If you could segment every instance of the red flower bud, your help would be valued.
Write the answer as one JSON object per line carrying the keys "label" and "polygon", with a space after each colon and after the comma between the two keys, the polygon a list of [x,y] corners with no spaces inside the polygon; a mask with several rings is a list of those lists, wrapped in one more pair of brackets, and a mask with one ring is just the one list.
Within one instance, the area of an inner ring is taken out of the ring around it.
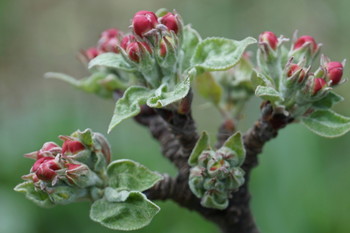
{"label": "red flower bud", "polygon": [[70,140],[66,140],[63,144],[62,149],[62,154],[70,153],[71,154],[75,154],[85,149],[85,147],[81,142],[77,141]]}
{"label": "red flower bud", "polygon": [[150,47],[149,47],[147,43],[143,42],[132,42],[130,43],[129,43],[126,49],[126,51],[130,59],[136,62],[139,62],[140,60],[141,53],[143,52],[143,48],[141,48],[142,45],[145,49],[146,48],[149,53],[152,53],[152,51]]}
{"label": "red flower bud", "polygon": [[302,47],[307,46],[308,43],[310,45],[312,50],[310,51],[315,52],[317,50],[318,46],[314,38],[310,36],[305,35],[298,38],[294,44],[294,45],[293,49],[295,50]]}
{"label": "red flower bud", "polygon": [[267,31],[264,32],[259,35],[259,42],[261,43],[265,43],[269,44],[272,49],[275,50],[277,47],[278,43],[278,39],[276,35],[273,32]]}
{"label": "red flower bud", "polygon": [[169,29],[167,30],[171,30],[173,31],[177,34],[179,28],[178,25],[178,21],[176,17],[173,13],[170,12],[161,18],[160,19],[160,23],[164,25]]}
{"label": "red flower bud", "polygon": [[48,181],[50,181],[58,174],[54,171],[60,169],[60,167],[53,157],[43,157],[35,162],[31,170],[31,172],[35,172],[36,176],[41,180]]}
{"label": "red flower bud", "polygon": [[87,49],[84,53],[85,57],[89,60],[91,60],[99,55],[101,53],[95,48],[94,47]]}
{"label": "red flower bud", "polygon": [[86,165],[82,164],[66,164],[67,170],[65,171],[65,175],[69,183],[74,184],[78,186],[84,186],[84,184],[88,178],[89,169]]}
{"label": "red flower bud", "polygon": [[125,51],[127,47],[131,42],[135,42],[136,40],[134,35],[128,35],[124,37],[123,38],[121,42],[120,45]]}
{"label": "red flower bud", "polygon": [[343,67],[342,63],[338,62],[330,62],[326,64],[327,74],[327,78],[332,81],[331,84],[331,85],[335,85],[339,83],[342,77],[343,73]]}
{"label": "red flower bud", "polygon": [[305,72],[299,65],[295,64],[291,64],[288,71],[287,72],[287,77],[292,77],[295,73],[300,71],[299,77],[298,80],[299,83],[303,81],[305,77]]}
{"label": "red flower bud", "polygon": [[143,37],[145,33],[146,33],[155,28],[158,23],[157,18],[157,17],[153,12],[147,11],[138,11],[134,16],[132,22],[134,32],[141,37]]}
{"label": "red flower bud", "polygon": [[103,31],[100,38],[115,38],[117,37],[119,33],[118,29],[114,28],[110,28],[112,29],[108,29],[104,31]]}
{"label": "red flower bud", "polygon": [[321,78],[315,78],[314,80],[313,95],[317,94],[323,87],[327,85],[326,81]]}

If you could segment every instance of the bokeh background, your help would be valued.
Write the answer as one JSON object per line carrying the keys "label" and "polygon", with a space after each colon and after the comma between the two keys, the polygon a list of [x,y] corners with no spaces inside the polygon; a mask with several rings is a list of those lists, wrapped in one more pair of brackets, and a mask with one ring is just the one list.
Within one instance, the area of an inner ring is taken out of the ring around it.
{"label": "bokeh background", "polygon": [[[154,10],[161,8],[176,9],[187,23],[191,23],[203,36],[222,36],[234,39],[242,39],[247,36],[257,37],[261,31],[270,30],[290,37],[296,28],[302,34],[311,35],[324,44],[323,52],[335,60],[350,59],[350,0],[296,0],[292,1],[278,0],[144,0],[140,1],[130,0],[0,0],[0,233],[71,233],[76,232],[93,233],[116,232],[104,228],[88,219],[89,203],[78,203],[67,206],[58,206],[53,209],[42,209],[25,199],[23,194],[13,192],[13,187],[21,181],[20,176],[27,173],[33,161],[21,157],[25,153],[39,149],[45,141],[58,141],[57,135],[69,134],[77,129],[91,128],[96,131],[105,133],[113,110],[113,102],[77,91],[63,82],[42,79],[46,71],[60,71],[80,78],[89,73],[76,58],[77,51],[94,45],[101,31],[114,26],[126,31],[135,12],[141,10]],[[299,124],[294,124],[281,131],[278,138],[268,143],[260,157],[260,166],[253,171],[251,187],[253,196],[252,206],[258,224],[263,233],[350,233],[350,143],[350,134],[338,139],[324,139],[314,135]],[[153,141],[145,129],[130,120],[116,128],[108,137],[113,146],[114,158],[132,158],[155,170],[176,174],[176,170],[168,161],[161,157],[157,142]],[[194,232],[209,233],[219,232],[216,227],[196,214],[181,208],[171,202],[159,202],[162,210],[148,227],[135,232],[190,233]],[[220,122],[220,116],[211,108],[196,97],[194,105],[194,116],[198,121],[198,130],[207,129],[213,137]],[[253,99],[249,104],[241,125],[242,130],[247,130],[258,116],[259,100]],[[349,100],[336,106],[336,111],[350,116],[348,83],[337,90]],[[349,78],[349,67],[344,72]]]}

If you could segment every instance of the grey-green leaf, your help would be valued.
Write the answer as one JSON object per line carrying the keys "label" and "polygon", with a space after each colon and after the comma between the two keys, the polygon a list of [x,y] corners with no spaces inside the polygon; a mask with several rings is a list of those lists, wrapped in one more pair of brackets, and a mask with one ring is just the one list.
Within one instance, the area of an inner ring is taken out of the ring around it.
{"label": "grey-green leaf", "polygon": [[229,137],[225,142],[223,146],[232,149],[237,155],[239,159],[239,165],[240,165],[244,162],[246,153],[245,150],[242,136],[240,132],[236,132],[236,133]]}
{"label": "grey-green leaf", "polygon": [[325,137],[329,137],[329,138],[342,136],[350,130],[350,118],[341,115],[331,110],[317,110],[307,117],[303,118],[302,119],[303,124],[309,129],[313,132],[321,136]]}
{"label": "grey-green leaf", "polygon": [[18,184],[14,189],[15,191],[20,192],[25,194],[26,198],[32,201],[39,206],[48,208],[49,207],[53,207],[54,205],[51,201],[48,194],[47,193],[40,190],[35,190],[33,182],[29,181]]}
{"label": "grey-green leaf", "polygon": [[239,61],[245,50],[249,45],[256,43],[256,39],[249,37],[241,41],[229,40],[231,39],[212,37],[214,38],[208,38],[204,40],[199,43],[191,60],[191,65],[197,68],[206,70],[207,71],[213,71],[226,70],[232,67]]}
{"label": "grey-green leaf", "polygon": [[165,85],[160,86],[157,90],[156,89],[151,97],[147,100],[147,104],[149,107],[156,108],[160,108],[176,102],[184,98],[188,93],[190,89],[190,79],[188,76],[186,79],[176,85],[173,90],[169,91],[168,92],[168,87]]}
{"label": "grey-green leaf", "polygon": [[145,104],[147,99],[151,96],[152,92],[152,91],[144,87],[138,86],[130,86],[125,92],[122,98],[119,99],[116,103],[115,108],[112,119],[109,125],[108,132],[108,133],[117,125],[122,121],[129,118],[137,115],[141,110],[141,105]]}
{"label": "grey-green leaf", "polygon": [[253,70],[252,76],[251,77],[251,81],[253,85],[255,88],[259,86],[269,87],[273,87],[274,86],[273,84],[274,82],[271,77],[268,76],[264,74],[257,71],[258,70]]}
{"label": "grey-green leaf", "polygon": [[190,61],[198,44],[201,40],[201,38],[197,31],[193,29],[190,25],[186,25],[183,30],[182,53],[183,51],[182,65],[182,69],[183,71],[189,68],[191,64]]}
{"label": "grey-green leaf", "polygon": [[319,109],[328,109],[332,107],[335,104],[344,100],[345,99],[341,96],[335,93],[330,91],[324,98],[314,103],[313,102],[313,107]]}
{"label": "grey-green leaf", "polygon": [[283,101],[284,100],[280,93],[273,88],[272,87],[258,86],[255,91],[255,95],[262,98],[262,99],[267,100],[273,102],[279,101]]}
{"label": "grey-green leaf", "polygon": [[190,156],[188,162],[190,166],[194,166],[197,165],[198,158],[202,152],[202,151],[207,149],[210,147],[209,142],[209,138],[207,132],[203,131],[202,134],[198,140],[193,150],[192,151]]}
{"label": "grey-green leaf", "polygon": [[138,163],[131,160],[124,159],[122,160],[117,160],[113,162],[109,165],[107,169],[107,173],[109,178],[108,182],[110,187],[115,188],[128,190],[135,191],[143,191],[148,189],[155,185],[159,181],[163,179],[162,176],[150,170],[144,166]]}
{"label": "grey-green leaf", "polygon": [[216,81],[210,72],[206,72],[202,74],[198,76],[197,76],[195,80],[196,86],[200,95],[209,100],[216,106],[218,105],[221,99],[223,90],[222,89],[222,88]]}
{"label": "grey-green leaf", "polygon": [[45,73],[44,77],[46,78],[53,79],[58,79],[68,83],[76,87],[79,87],[80,85],[80,81],[71,76],[61,73],[51,72],[47,72],[49,73]]}
{"label": "grey-green leaf", "polygon": [[120,230],[127,231],[139,229],[148,225],[156,214],[159,212],[160,208],[155,204],[147,199],[142,193],[138,192],[130,192],[128,198],[123,202],[110,202],[105,199],[101,199],[94,202],[91,207],[90,214],[90,218],[94,221],[98,222],[104,226],[111,229],[116,230]]}
{"label": "grey-green leaf", "polygon": [[88,68],[90,69],[101,66],[104,67],[117,69],[129,72],[137,71],[136,70],[130,63],[128,63],[120,53],[103,53],[90,61],[89,64]]}

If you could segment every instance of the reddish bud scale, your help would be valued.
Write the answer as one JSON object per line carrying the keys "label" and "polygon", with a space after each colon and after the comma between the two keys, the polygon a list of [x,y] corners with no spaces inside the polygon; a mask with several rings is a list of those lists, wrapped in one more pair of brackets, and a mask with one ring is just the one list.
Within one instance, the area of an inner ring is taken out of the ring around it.
{"label": "reddish bud scale", "polygon": [[170,32],[171,30],[173,31],[177,34],[179,29],[178,22],[177,18],[176,17],[173,13],[170,12],[161,18],[160,19],[160,23],[166,26]]}
{"label": "reddish bud scale", "polygon": [[318,46],[314,38],[310,36],[304,35],[306,36],[302,36],[298,38],[294,44],[294,45],[293,49],[295,50],[297,49],[305,46],[305,44],[309,43],[311,45],[312,51],[313,52],[315,52],[317,50]]}
{"label": "reddish bud scale", "polygon": [[259,42],[262,43],[266,43],[270,45],[270,47],[274,50],[276,50],[278,44],[278,40],[277,36],[272,32],[270,31],[266,31],[264,32],[259,35]]}
{"label": "reddish bud scale", "polygon": [[66,140],[63,144],[62,149],[62,154],[71,153],[71,154],[75,154],[85,149],[85,147],[81,142],[77,141],[70,140]]}
{"label": "reddish bud scale", "polygon": [[155,28],[158,23],[157,17],[153,12],[147,11],[138,11],[134,16],[132,22],[134,33],[141,37],[143,37],[145,33],[146,33]]}
{"label": "reddish bud scale", "polygon": [[338,62],[330,62],[326,64],[327,74],[327,78],[332,81],[331,84],[331,85],[335,85],[339,83],[341,80],[343,73],[343,67],[342,63]]}
{"label": "reddish bud scale", "polygon": [[321,78],[315,78],[314,81],[313,93],[314,95],[318,93],[323,87],[327,85],[326,81]]}

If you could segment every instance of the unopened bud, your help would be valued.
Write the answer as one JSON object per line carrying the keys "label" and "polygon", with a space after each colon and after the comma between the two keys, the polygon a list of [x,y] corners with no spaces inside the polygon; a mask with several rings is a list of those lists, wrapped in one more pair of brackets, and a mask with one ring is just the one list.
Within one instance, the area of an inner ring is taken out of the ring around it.
{"label": "unopened bud", "polygon": [[295,75],[295,74],[299,74],[297,79],[300,84],[304,79],[306,74],[305,73],[305,72],[299,65],[295,64],[291,64],[287,72],[287,77],[289,78]]}
{"label": "unopened bud", "polygon": [[321,89],[327,85],[327,84],[325,80],[321,78],[315,78],[314,80],[313,91],[313,95],[317,94]]}
{"label": "unopened bud", "polygon": [[124,48],[122,49],[126,50],[127,46],[131,43],[136,41],[135,36],[133,35],[126,35],[128,36],[124,36],[120,44],[121,48]]}
{"label": "unopened bud", "polygon": [[306,36],[302,36],[297,39],[294,44],[293,49],[296,50],[300,48],[308,47],[308,45],[311,49],[311,52],[314,53],[317,51],[318,47],[318,46],[314,38],[310,36],[304,35]]}
{"label": "unopened bud", "polygon": [[178,23],[179,25],[179,23],[177,19],[176,15],[172,14],[174,13],[169,12],[164,16],[160,18],[160,23],[166,26],[170,32],[171,30],[174,31],[177,35],[179,28]]}
{"label": "unopened bud", "polygon": [[274,50],[276,50],[278,44],[278,40],[277,36],[272,32],[270,31],[266,31],[262,33],[259,36],[259,42],[262,43],[266,43]]}
{"label": "unopened bud", "polygon": [[100,52],[97,48],[91,47],[93,48],[90,48],[83,52],[83,54],[89,61],[98,56],[99,54],[100,56]]}
{"label": "unopened bud", "polygon": [[141,57],[142,57],[142,54],[145,50],[146,49],[150,54],[152,51],[150,47],[149,47],[147,43],[143,42],[132,42],[127,46],[126,51],[130,59],[135,62],[139,62]]}
{"label": "unopened bud", "polygon": [[134,16],[132,22],[134,33],[141,37],[144,37],[144,33],[145,34],[156,27],[157,23],[158,25],[157,17],[153,12],[147,11],[138,11]]}
{"label": "unopened bud", "polygon": [[31,170],[31,172],[34,172],[39,179],[45,181],[50,181],[54,179],[54,177],[58,174],[54,171],[61,169],[60,168],[59,164],[55,161],[55,158],[49,157],[43,157],[35,162]]}
{"label": "unopened bud", "polygon": [[65,140],[62,147],[62,154],[64,154],[64,155],[68,153],[69,154],[75,154],[85,149],[85,147],[81,142],[74,140]]}
{"label": "unopened bud", "polygon": [[343,67],[342,63],[338,62],[330,62],[326,64],[327,74],[327,79],[332,81],[331,84],[331,85],[335,85],[339,83],[341,80],[343,73]]}
{"label": "unopened bud", "polygon": [[98,42],[98,48],[103,52],[111,52],[118,53],[117,44],[118,46],[118,40],[117,35],[118,37],[119,32],[117,29],[113,28],[103,31],[100,38]]}
{"label": "unopened bud", "polygon": [[46,142],[39,151],[32,152],[24,155],[25,157],[34,159],[36,160],[46,156],[50,156],[53,157],[57,155],[57,154],[62,152],[61,146],[60,148],[56,143],[52,142]]}

